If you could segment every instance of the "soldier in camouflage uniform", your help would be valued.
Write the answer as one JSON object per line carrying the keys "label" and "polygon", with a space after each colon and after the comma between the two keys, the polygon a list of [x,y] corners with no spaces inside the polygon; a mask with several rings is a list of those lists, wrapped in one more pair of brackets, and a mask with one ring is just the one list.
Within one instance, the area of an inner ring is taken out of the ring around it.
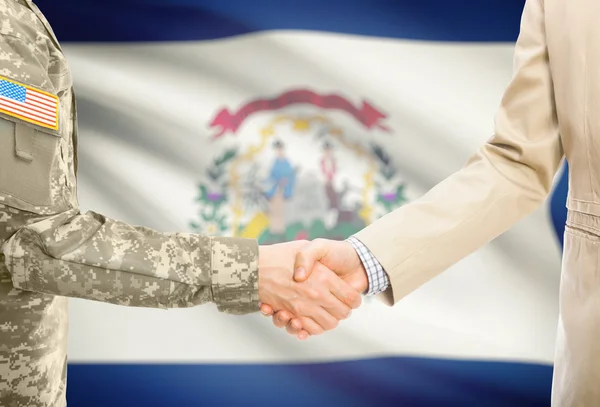
{"label": "soldier in camouflage uniform", "polygon": [[[181,233],[164,234],[144,227],[134,227],[93,212],[80,213],[76,196],[77,148],[77,120],[71,74],[58,42],[45,18],[31,0],[0,0],[0,244],[2,248],[0,255],[0,405],[6,407],[45,406],[60,407],[65,405],[67,328],[67,296],[124,305],[163,308],[187,307],[213,301],[221,312],[243,314],[259,310],[259,300],[317,320],[324,329],[330,329],[360,303],[360,296],[327,269],[323,269],[319,283],[304,289],[291,280],[293,257],[302,243],[289,243],[279,247],[259,247],[253,239],[217,238]],[[18,107],[12,92],[48,102],[44,109],[56,110],[56,122],[35,114],[40,105],[30,101],[28,107]],[[322,308],[309,308],[308,296],[321,301]],[[279,254],[288,257],[285,267],[277,264]],[[335,300],[317,291],[327,286]]]}

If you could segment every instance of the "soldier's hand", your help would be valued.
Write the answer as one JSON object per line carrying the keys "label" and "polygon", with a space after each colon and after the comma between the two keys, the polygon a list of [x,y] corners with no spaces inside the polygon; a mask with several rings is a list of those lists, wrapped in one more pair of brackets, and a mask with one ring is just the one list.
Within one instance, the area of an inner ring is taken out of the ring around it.
{"label": "soldier's hand", "polygon": [[288,327],[288,331],[292,330],[300,339],[305,339],[309,335],[317,335],[336,327],[340,320],[347,318],[352,310],[361,305],[361,294],[345,282],[329,269],[317,262],[313,268],[311,276],[307,281],[300,283],[293,281],[293,274],[294,264],[297,252],[307,245],[305,240],[267,246],[260,246],[259,251],[259,297],[260,301],[274,311],[287,311],[282,314],[283,318],[275,319],[275,326],[286,326],[290,318],[296,318],[295,326]]}

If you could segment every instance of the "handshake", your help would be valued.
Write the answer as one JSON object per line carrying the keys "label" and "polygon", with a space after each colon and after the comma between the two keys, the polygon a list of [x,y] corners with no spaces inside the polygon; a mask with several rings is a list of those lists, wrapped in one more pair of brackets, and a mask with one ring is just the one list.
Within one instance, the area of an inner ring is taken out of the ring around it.
{"label": "handshake", "polygon": [[311,335],[317,335],[337,327],[339,321],[349,317],[352,311],[361,305],[361,294],[368,289],[368,277],[361,260],[350,242],[318,239],[311,242],[305,241],[296,241],[259,247],[259,263],[258,282],[261,311],[265,316],[273,316],[273,323],[278,327],[286,327],[287,331],[301,340],[305,340]]}

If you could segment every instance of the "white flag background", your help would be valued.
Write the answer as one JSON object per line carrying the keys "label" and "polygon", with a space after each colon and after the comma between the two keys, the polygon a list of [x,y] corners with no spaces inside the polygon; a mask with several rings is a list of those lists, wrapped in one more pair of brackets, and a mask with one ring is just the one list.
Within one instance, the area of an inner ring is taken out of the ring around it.
{"label": "white flag background", "polygon": [[[115,218],[165,231],[183,231],[252,237],[266,243],[299,238],[344,238],[388,211],[413,200],[463,165],[468,156],[492,135],[494,114],[512,73],[512,55],[524,1],[336,1],[269,2],[178,0],[38,1],[62,42],[74,75],[80,120],[80,205]],[[272,327],[270,321],[259,315],[239,317],[220,315],[213,305],[166,311],[127,308],[77,300],[71,300],[69,399],[72,406],[215,406],[219,405],[486,406],[548,405],[557,315],[560,260],[561,225],[565,191],[564,179],[551,201],[515,227],[391,308],[369,300],[334,332],[301,343]]]}

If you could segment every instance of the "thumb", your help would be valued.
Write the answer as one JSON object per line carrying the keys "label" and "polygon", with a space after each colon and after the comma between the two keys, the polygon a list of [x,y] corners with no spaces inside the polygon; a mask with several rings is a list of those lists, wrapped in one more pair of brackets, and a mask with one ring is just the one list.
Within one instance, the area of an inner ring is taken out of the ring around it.
{"label": "thumb", "polygon": [[298,252],[296,256],[294,268],[294,280],[297,282],[302,282],[308,279],[316,262],[324,258],[328,252],[328,247],[325,240],[321,239],[316,239]]}

